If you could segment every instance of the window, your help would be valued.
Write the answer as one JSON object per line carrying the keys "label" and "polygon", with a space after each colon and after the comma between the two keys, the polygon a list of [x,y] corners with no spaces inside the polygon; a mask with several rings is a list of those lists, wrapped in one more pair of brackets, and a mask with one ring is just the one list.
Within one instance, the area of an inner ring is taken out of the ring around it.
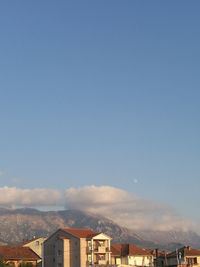
{"label": "window", "polygon": [[91,255],[88,255],[88,260],[90,263],[92,259]]}

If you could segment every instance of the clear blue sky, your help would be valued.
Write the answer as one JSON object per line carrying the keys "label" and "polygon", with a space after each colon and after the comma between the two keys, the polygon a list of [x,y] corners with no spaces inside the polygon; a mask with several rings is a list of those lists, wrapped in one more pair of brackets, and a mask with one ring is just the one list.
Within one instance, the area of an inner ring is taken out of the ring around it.
{"label": "clear blue sky", "polygon": [[61,189],[89,185],[109,185],[127,190],[142,197],[171,205],[184,214],[200,220],[198,203],[200,202],[200,79],[200,1],[121,1],[115,0],[105,1],[43,1],[1,1],[0,6],[0,167],[1,173],[0,186],[14,186],[26,188],[44,187]]}

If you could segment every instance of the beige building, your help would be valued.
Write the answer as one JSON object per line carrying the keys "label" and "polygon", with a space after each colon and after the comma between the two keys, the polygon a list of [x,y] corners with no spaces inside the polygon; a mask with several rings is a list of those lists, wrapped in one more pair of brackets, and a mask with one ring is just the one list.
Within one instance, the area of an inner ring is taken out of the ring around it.
{"label": "beige building", "polygon": [[69,228],[59,229],[48,238],[44,243],[44,267],[80,267],[99,266],[103,266],[107,265],[111,263],[111,248],[110,244],[111,238],[105,234],[101,233],[97,233],[89,229]]}
{"label": "beige building", "polygon": [[139,266],[143,267],[147,266],[148,267],[153,266],[153,255],[147,250],[143,248],[141,248],[132,244],[112,244],[111,248],[112,254],[112,264],[115,265],[119,266],[123,265],[130,266]]}
{"label": "beige building", "polygon": [[167,256],[167,260],[166,261],[165,266],[175,267],[182,266],[187,267],[191,267],[195,266],[196,267],[200,267],[200,250],[192,248],[189,246],[185,246],[173,252],[168,254]]}
{"label": "beige building", "polygon": [[37,254],[40,258],[37,263],[37,265],[38,267],[42,266],[43,250],[43,244],[46,239],[47,238],[41,237],[37,238],[35,238],[24,243],[23,242],[23,247],[28,247]]}

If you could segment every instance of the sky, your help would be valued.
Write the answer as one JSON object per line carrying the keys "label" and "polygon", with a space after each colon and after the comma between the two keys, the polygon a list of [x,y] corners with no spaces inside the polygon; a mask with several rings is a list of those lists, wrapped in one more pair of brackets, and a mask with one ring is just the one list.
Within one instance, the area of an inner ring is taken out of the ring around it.
{"label": "sky", "polygon": [[138,219],[138,225],[147,220],[161,228],[170,225],[195,227],[196,223],[200,225],[200,217],[198,205],[200,198],[199,190],[200,186],[200,109],[199,105],[200,91],[200,51],[200,20],[199,16],[200,2],[180,0],[174,1],[120,1],[116,0],[104,1],[78,0],[68,1],[60,0],[22,1],[1,1],[0,6],[0,192],[0,206],[13,207],[18,205],[31,207],[74,208],[95,211],[114,219],[114,212],[127,217],[127,226]]}

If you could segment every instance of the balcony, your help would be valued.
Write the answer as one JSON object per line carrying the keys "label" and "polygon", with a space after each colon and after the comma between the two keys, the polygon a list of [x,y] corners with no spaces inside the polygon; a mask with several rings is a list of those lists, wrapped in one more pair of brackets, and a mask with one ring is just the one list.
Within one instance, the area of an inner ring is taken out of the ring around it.
{"label": "balcony", "polygon": [[98,246],[100,247],[97,247],[94,249],[94,253],[106,253],[106,247],[102,246]]}

